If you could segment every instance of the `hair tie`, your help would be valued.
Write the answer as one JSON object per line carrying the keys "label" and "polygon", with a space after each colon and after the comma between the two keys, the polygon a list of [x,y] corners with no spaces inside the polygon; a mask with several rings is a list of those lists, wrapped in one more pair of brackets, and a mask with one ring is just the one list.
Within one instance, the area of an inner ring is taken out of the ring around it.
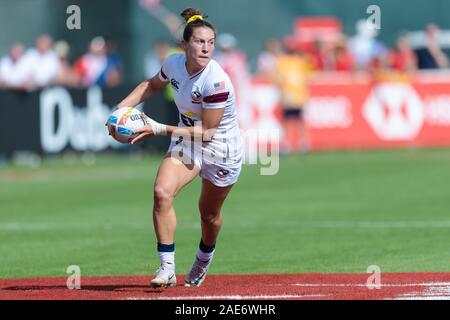
{"label": "hair tie", "polygon": [[199,20],[204,20],[202,16],[200,15],[194,15],[188,19],[186,23],[187,24],[188,24],[195,21],[201,19]]}

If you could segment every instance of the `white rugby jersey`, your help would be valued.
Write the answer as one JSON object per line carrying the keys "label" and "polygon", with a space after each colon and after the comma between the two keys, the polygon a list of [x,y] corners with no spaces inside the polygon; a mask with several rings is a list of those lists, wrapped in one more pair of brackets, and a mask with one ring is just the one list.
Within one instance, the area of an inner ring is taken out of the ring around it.
{"label": "white rugby jersey", "polygon": [[180,119],[179,126],[193,126],[195,121],[201,120],[201,114],[202,108],[208,109],[225,108],[224,114],[218,127],[215,136],[221,136],[226,134],[229,138],[239,135],[239,130],[236,111],[234,90],[231,81],[228,76],[222,68],[216,61],[211,59],[205,68],[193,75],[189,75],[186,68],[186,57],[184,53],[179,54],[174,54],[166,58],[159,73],[159,78],[164,82],[169,82],[174,92],[174,100],[178,108],[180,115]]}

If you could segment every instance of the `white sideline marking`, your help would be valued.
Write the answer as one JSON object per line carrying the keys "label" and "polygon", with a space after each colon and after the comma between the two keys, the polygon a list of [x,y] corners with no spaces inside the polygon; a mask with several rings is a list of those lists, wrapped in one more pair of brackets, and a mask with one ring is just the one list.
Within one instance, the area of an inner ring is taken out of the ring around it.
{"label": "white sideline marking", "polygon": [[416,297],[400,297],[393,299],[396,300],[450,300],[450,296],[429,296],[431,297],[423,296],[418,296]]}
{"label": "white sideline marking", "polygon": [[251,295],[221,295],[199,296],[184,296],[162,297],[157,297],[153,298],[145,297],[129,297],[125,299],[129,300],[204,300],[217,299],[238,300],[261,299],[287,299],[306,298],[325,297],[331,295],[315,294],[309,295]]}
{"label": "white sideline marking", "polygon": [[450,300],[450,283],[435,283],[435,285],[428,288],[423,292],[415,292],[398,295],[395,299],[398,300]]}
{"label": "white sideline marking", "polygon": [[[381,284],[381,288],[386,287],[426,287],[425,292],[417,291],[406,293],[401,294],[397,296],[394,300],[450,300],[450,282],[427,282],[429,283],[391,284]],[[367,287],[367,284],[341,284],[343,283],[335,284],[306,284],[297,283],[293,284],[287,284],[291,286],[310,287]]]}
{"label": "white sideline marking", "polygon": [[[415,283],[407,284],[381,284],[381,287],[432,287],[430,288],[437,287],[448,286],[450,289],[450,282],[431,282],[429,283],[419,283],[413,284]],[[346,284],[342,283],[332,284],[317,284],[299,283],[295,283],[293,284],[286,284],[289,286],[312,287],[367,287],[367,284]],[[275,286],[286,286],[285,284],[281,285],[282,284],[278,285]]]}

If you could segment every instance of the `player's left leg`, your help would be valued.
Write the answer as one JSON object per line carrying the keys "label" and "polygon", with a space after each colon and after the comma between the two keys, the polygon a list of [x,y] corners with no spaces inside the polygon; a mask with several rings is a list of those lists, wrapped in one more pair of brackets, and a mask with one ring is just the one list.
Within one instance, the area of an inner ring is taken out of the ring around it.
{"label": "player's left leg", "polygon": [[202,241],[207,246],[213,246],[215,243],[222,224],[222,218],[221,209],[223,204],[233,185],[225,187],[218,187],[206,179],[202,179],[202,190],[199,202],[199,208],[201,217]]}
{"label": "player's left leg", "polygon": [[222,187],[215,186],[214,184],[204,178],[202,181],[202,189],[199,203],[199,207],[201,218],[201,223],[202,235],[195,261],[190,272],[186,277],[185,285],[196,287],[201,285],[205,278],[213,257],[215,249],[215,245],[222,223],[222,218],[221,209],[223,204],[233,185]]}

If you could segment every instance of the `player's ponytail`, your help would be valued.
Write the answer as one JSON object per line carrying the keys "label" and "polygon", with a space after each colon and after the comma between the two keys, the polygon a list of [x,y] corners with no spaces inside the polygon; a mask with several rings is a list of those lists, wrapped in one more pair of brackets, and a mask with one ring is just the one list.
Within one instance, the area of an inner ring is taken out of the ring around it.
{"label": "player's ponytail", "polygon": [[197,27],[207,27],[214,31],[214,36],[216,33],[215,28],[205,19],[209,17],[200,11],[200,10],[192,8],[187,8],[182,11],[180,15],[184,18],[186,25],[183,33],[183,37],[184,41],[188,42],[193,33],[193,29]]}

